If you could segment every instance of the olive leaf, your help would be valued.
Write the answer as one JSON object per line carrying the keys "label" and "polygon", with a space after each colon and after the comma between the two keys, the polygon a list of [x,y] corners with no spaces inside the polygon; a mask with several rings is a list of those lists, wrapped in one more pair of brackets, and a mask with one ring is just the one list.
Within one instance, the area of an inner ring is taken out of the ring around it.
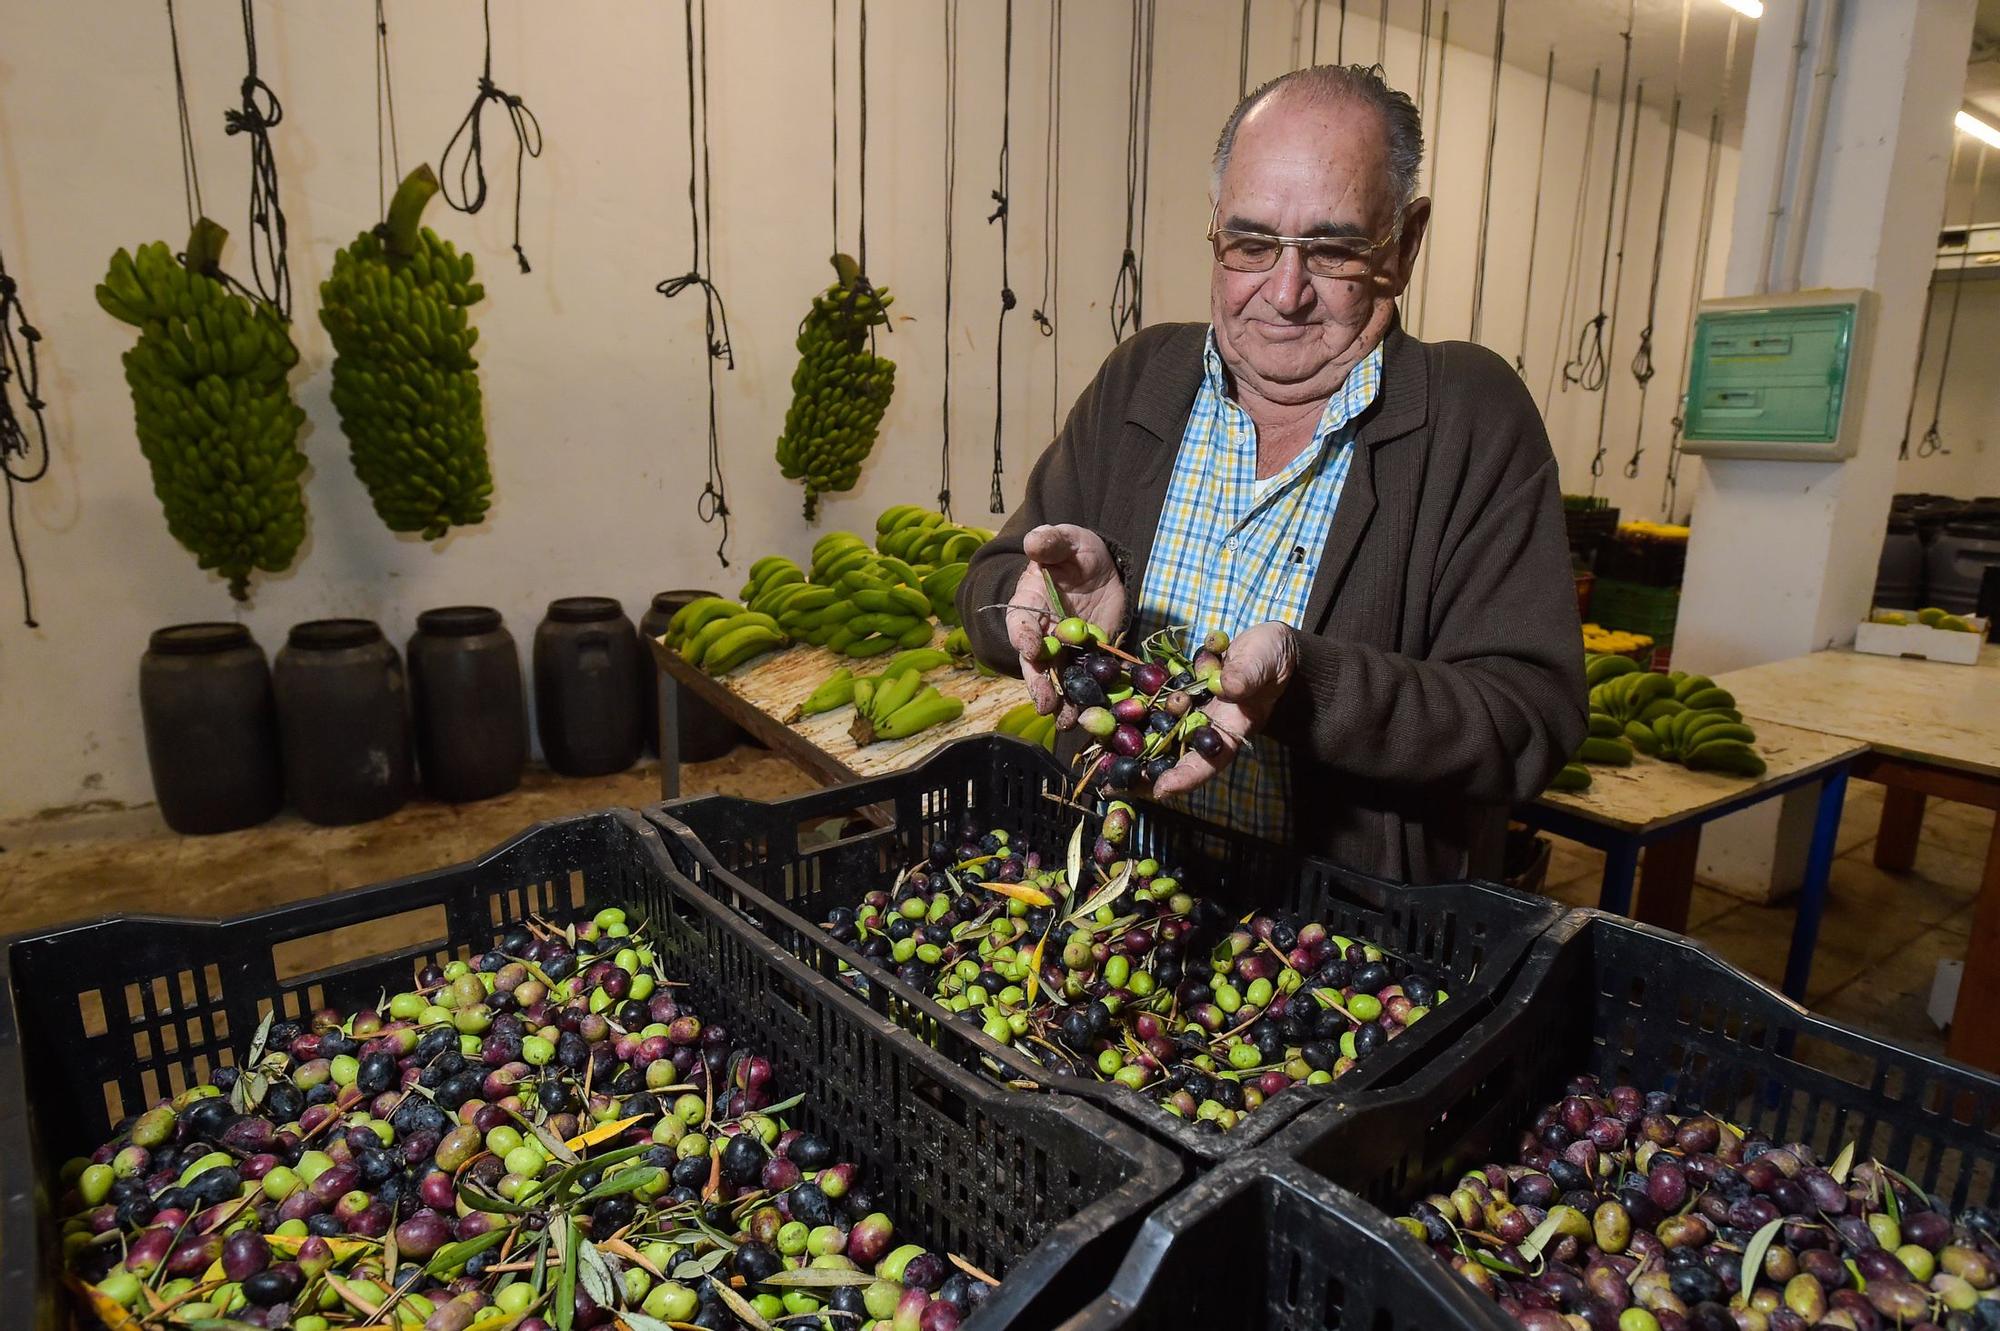
{"label": "olive leaf", "polygon": [[835,1288],[845,1286],[866,1286],[874,1283],[880,1278],[867,1272],[854,1270],[811,1268],[780,1271],[758,1283],[777,1288]]}
{"label": "olive leaf", "polygon": [[1513,1276],[1523,1276],[1528,1273],[1507,1262],[1488,1250],[1479,1249],[1474,1251],[1473,1257],[1479,1264],[1496,1273]]}
{"label": "olive leaf", "polygon": [[641,1166],[620,1171],[601,1182],[595,1187],[577,1199],[575,1206],[584,1207],[602,1199],[638,1190],[655,1182],[665,1173],[659,1166]]}
{"label": "olive leaf", "polygon": [[1025,989],[1025,1004],[1030,1007],[1034,1005],[1040,985],[1042,966],[1049,935],[1046,931],[1036,944],[1030,960],[1030,971]]}
{"label": "olive leaf", "polygon": [[804,1100],[804,1094],[800,1093],[754,1112],[769,1116],[776,1116],[800,1105]]}
{"label": "olive leaf", "polygon": [[578,1277],[586,1292],[599,1307],[614,1308],[621,1302],[619,1283],[607,1260],[588,1239],[578,1238]]}
{"label": "olive leaf", "polygon": [[1888,1174],[1893,1179],[1903,1184],[1919,1199],[1928,1204],[1933,1204],[1934,1200],[1923,1187],[1901,1172],[1878,1161],[1878,1167]]}
{"label": "olive leaf", "polygon": [[1057,585],[1051,573],[1044,567],[1043,576],[1047,601],[1052,613],[1059,619],[1068,618],[1069,614]]}
{"label": "olive leaf", "polygon": [[712,1285],[734,1316],[753,1331],[773,1331],[771,1325],[750,1302],[724,1282],[716,1281]]}
{"label": "olive leaf", "polygon": [[1786,1219],[1780,1216],[1766,1223],[1753,1235],[1744,1252],[1740,1273],[1740,1289],[1735,1301],[1738,1306],[1746,1306],[1756,1287],[1757,1277],[1762,1270],[1766,1255],[1786,1223]]}
{"label": "olive leaf", "polygon": [[1828,1171],[1836,1183],[1844,1184],[1849,1176],[1856,1152],[1856,1142],[1850,1140],[1837,1156]]}
{"label": "olive leaf", "polygon": [[523,1215],[528,1213],[529,1208],[471,1187],[461,1187],[459,1197],[472,1209],[495,1214],[514,1215]]}
{"label": "olive leaf", "polygon": [[573,1331],[575,1310],[575,1298],[581,1264],[577,1259],[574,1250],[575,1235],[568,1214],[558,1214],[549,1221],[548,1230],[552,1242],[560,1244],[563,1250],[562,1263],[557,1273],[556,1286],[551,1310],[556,1331]]}
{"label": "olive leaf", "polygon": [[1086,825],[1080,820],[1072,833],[1066,858],[1068,885],[1072,895],[1082,890],[1083,880],[1083,839]]}
{"label": "olive leaf", "polygon": [[466,1261],[477,1254],[495,1246],[509,1236],[511,1228],[503,1226],[496,1227],[469,1239],[446,1244],[434,1253],[424,1268],[427,1275],[439,1276],[463,1266]]}
{"label": "olive leaf", "polygon": [[[1126,860],[1121,863],[1119,870],[1086,899],[1083,903],[1064,917],[1063,923],[1072,924],[1091,917],[1102,907],[1118,897],[1126,888],[1132,874],[1132,861]],[[1080,824],[1078,830],[1079,836],[1082,830]]]}
{"label": "olive leaf", "polygon": [[1518,1250],[1524,1258],[1531,1261],[1542,1256],[1543,1249],[1557,1233],[1561,1222],[1561,1215],[1551,1208],[1551,1212],[1530,1234],[1523,1242],[1518,1245]]}
{"label": "olive leaf", "polygon": [[1900,1203],[1894,1184],[1886,1175],[1878,1175],[1878,1179],[1884,1199],[1884,1209],[1893,1221],[1900,1227],[1901,1218]]}
{"label": "olive leaf", "polygon": [[640,1313],[629,1311],[620,1311],[617,1316],[632,1331],[673,1331],[672,1325],[664,1321]]}

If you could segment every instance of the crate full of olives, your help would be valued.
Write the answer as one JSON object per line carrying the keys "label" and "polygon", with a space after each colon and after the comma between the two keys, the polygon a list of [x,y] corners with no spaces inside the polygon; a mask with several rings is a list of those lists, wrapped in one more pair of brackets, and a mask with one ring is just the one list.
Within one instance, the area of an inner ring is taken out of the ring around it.
{"label": "crate full of olives", "polygon": [[1146,803],[1094,796],[1043,751],[1001,736],[953,743],[906,771],[769,804],[712,796],[654,808],[677,869],[825,975],[839,980],[940,1051],[1017,1089],[1051,1089],[1112,1105],[1197,1159],[1214,1160],[1249,1148],[1314,1102],[1395,1081],[1452,1049],[1457,1036],[1482,1016],[1535,938],[1562,914],[1552,903],[1487,883],[1397,886]]}
{"label": "crate full of olives", "polygon": [[[67,1326],[66,1305],[107,1328],[421,1328],[425,1331],[662,1331],[881,1326],[929,1331],[1054,1325],[1100,1293],[1141,1218],[1180,1177],[1173,1154],[1096,1108],[1070,1099],[1013,1097],[918,1044],[707,899],[678,890],[658,832],[635,814],[606,812],[539,826],[476,863],[222,922],[120,917],[0,944],[0,1157],[7,1171],[0,1248],[11,1326]],[[442,935],[413,940],[395,919],[430,911]],[[358,936],[377,949],[349,962],[328,960]]]}

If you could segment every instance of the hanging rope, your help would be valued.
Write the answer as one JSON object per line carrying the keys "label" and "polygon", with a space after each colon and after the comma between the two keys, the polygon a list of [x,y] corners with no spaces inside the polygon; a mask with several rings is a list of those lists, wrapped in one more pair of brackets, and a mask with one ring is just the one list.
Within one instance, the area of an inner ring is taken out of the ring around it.
{"label": "hanging rope", "polygon": [[1971,247],[1971,233],[1975,223],[1987,152],[1986,146],[1982,139],[1976,157],[1971,191],[1968,197],[1966,224],[1967,245],[1961,253],[1942,345],[1930,424],[1918,445],[1917,457],[1924,458],[1951,452],[1942,443],[1940,431],[1942,403],[1947,383],[1962,292],[1965,284],[1965,270]]}
{"label": "hanging rope", "polygon": [[1653,248],[1645,324],[1640,332],[1631,368],[1639,389],[1639,395],[1632,453],[1623,468],[1627,479],[1637,479],[1644,450],[1643,444],[1648,386],[1655,374],[1652,349],[1667,223],[1672,190],[1679,123],[1682,103],[1677,94],[1671,105],[1660,202]]}
{"label": "hanging rope", "polygon": [[[516,181],[513,248],[522,274],[532,271],[521,243],[521,194],[526,158],[541,156],[543,140],[538,120],[519,95],[496,88],[492,78],[493,50],[489,0],[481,0],[484,41],[482,70],[474,102],[447,144],[439,160],[443,196],[450,207],[470,215],[479,212],[487,199],[488,184],[484,165],[482,119],[487,102],[497,102],[506,112],[517,141]],[[447,165],[462,141],[467,146],[455,173]],[[453,196],[452,183],[456,177],[457,197]]]}
{"label": "hanging rope", "polygon": [[735,369],[723,298],[711,278],[713,230],[709,130],[706,0],[699,0],[700,22],[697,37],[696,0],[684,0],[685,46],[688,101],[688,196],[691,254],[688,272],[657,284],[655,290],[670,300],[690,288],[702,290],[704,302],[704,338],[708,353],[705,360],[707,384],[707,479],[695,505],[698,518],[705,524],[720,522],[722,531],[715,553],[722,568],[731,566],[726,551],[729,538],[729,510],[722,471],[717,418],[716,362],[731,370]]}
{"label": "hanging rope", "polygon": [[1492,185],[1497,137],[1497,118],[1505,37],[1506,0],[1499,0],[1497,7],[1493,62],[1489,95],[1488,128],[1482,183],[1480,211],[1476,243],[1469,339],[1478,343],[1481,334],[1484,286],[1487,261]]}
{"label": "hanging rope", "polygon": [[989,513],[998,514],[1006,512],[1002,490],[1005,383],[1004,373],[1005,319],[1018,303],[1009,276],[1009,225],[1011,113],[1011,79],[1014,29],[1014,0],[1006,0],[1004,16],[1003,73],[1000,146],[998,158],[999,185],[990,193],[996,207],[987,218],[988,224],[999,223],[1001,242],[1001,289],[995,341],[995,385],[993,447]]}
{"label": "hanging rope", "polygon": [[1616,207],[1620,158],[1627,105],[1626,100],[1631,61],[1633,13],[1637,0],[1628,0],[1628,18],[1622,37],[1624,48],[1618,99],[1618,114],[1613,138],[1614,152],[1608,183],[1607,208],[1598,287],[1597,312],[1580,333],[1575,354],[1563,369],[1564,379],[1586,391],[1601,391],[1609,377],[1605,350],[1607,315],[1605,301]]}
{"label": "hanging rope", "polygon": [[[27,319],[16,281],[0,256],[0,474],[4,474],[9,538],[16,564],[22,600],[23,624],[30,629],[40,627],[33,614],[30,585],[18,520],[16,489],[39,481],[50,467],[45,404],[40,395],[37,347],[42,335]],[[17,386],[31,430],[16,409],[14,398]]]}
{"label": "hanging rope", "polygon": [[375,0],[373,19],[376,81],[378,203],[382,221],[386,224],[388,200],[394,186],[402,180],[392,85],[388,31],[382,0]]}
{"label": "hanging rope", "polygon": [[1552,46],[1548,52],[1543,105],[1538,141],[1537,161],[1534,187],[1518,350],[1514,360],[1515,370],[1525,378],[1525,350],[1528,341],[1544,169],[1546,161],[1547,138],[1555,62],[1554,50]]}
{"label": "hanging rope", "polygon": [[1124,248],[1109,305],[1114,343],[1142,326],[1142,270],[1149,160],[1155,0],[1132,0],[1130,45],[1128,57],[1128,130],[1126,164],[1126,196]]}
{"label": "hanging rope", "polygon": [[1376,65],[1386,69],[1386,50],[1388,26],[1388,8],[1389,0],[1380,0],[1378,11],[1378,37]]}
{"label": "hanging rope", "polygon": [[[868,265],[868,0],[860,0],[857,37],[857,73],[858,139],[857,150],[858,184],[857,253],[865,284]],[[875,331],[871,325],[870,334],[871,353],[875,342]]]}
{"label": "hanging rope", "polygon": [[1050,0],[1048,42],[1049,54],[1046,97],[1042,251],[1044,264],[1042,295],[1032,316],[1041,334],[1051,340],[1051,439],[1055,436],[1060,402],[1060,333],[1055,317],[1060,281],[1060,143],[1062,47],[1063,39],[1063,0]]}
{"label": "hanging rope", "polygon": [[1239,78],[1238,97],[1239,101],[1247,94],[1248,86],[1249,50],[1252,14],[1252,0],[1242,0],[1239,45]]}
{"label": "hanging rope", "polygon": [[[1711,116],[1702,196],[1699,212],[1681,359],[1682,373],[1684,377],[1692,345],[1696,310],[1705,280],[1718,177],[1723,124],[1732,96],[1738,19],[1732,15],[1728,32],[1721,95]],[[1685,420],[1681,409],[1670,420],[1671,429],[1662,497],[1662,519],[1671,523],[1677,501],[1679,468],[1682,457],[1682,432]]]}
{"label": "hanging rope", "polygon": [[839,121],[840,103],[838,69],[839,0],[830,0],[830,30],[829,35],[830,89],[831,172],[830,181],[832,234],[832,251],[839,252],[843,243],[840,222],[840,181],[839,156],[840,140]]}
{"label": "hanging rope", "polygon": [[[1446,80],[1446,57],[1449,46],[1449,30],[1450,8],[1447,0],[1442,9],[1436,75],[1436,95],[1432,118],[1433,130],[1429,194],[1435,199],[1438,157],[1441,152]],[[1421,299],[1416,333],[1421,338],[1429,310],[1428,274],[1434,246],[1426,246],[1422,254]],[[1386,25],[1386,0],[1384,21]]]}
{"label": "hanging rope", "polygon": [[201,197],[191,120],[173,0],[166,0],[177,107],[179,142],[188,225],[191,232],[199,217],[205,215]]}
{"label": "hanging rope", "polygon": [[[1638,138],[1643,108],[1643,81],[1634,96],[1630,152],[1627,157],[1623,207],[1620,218],[1613,280],[1604,339],[1607,344],[1615,344],[1615,328],[1622,289],[1622,273],[1636,174]],[[1596,446],[1591,463],[1592,486],[1590,493],[1596,494],[1596,481],[1601,477],[1606,453],[1605,433],[1608,416],[1609,390],[1607,384],[1601,392]],[[1618,181],[1612,181],[1615,190]]]}
{"label": "hanging rope", "polygon": [[1310,64],[1318,65],[1319,41],[1319,33],[1323,0],[1313,0],[1313,18],[1311,34],[1311,53]]}
{"label": "hanging rope", "polygon": [[283,109],[276,95],[258,74],[257,48],[251,0],[241,0],[241,14],[248,66],[240,86],[241,106],[225,111],[225,125],[228,135],[245,134],[250,145],[251,173],[248,218],[253,281],[258,294],[286,320],[290,319],[291,301],[287,227],[279,196],[279,183],[269,131],[283,121]]}
{"label": "hanging rope", "polygon": [[1336,43],[1336,63],[1345,64],[1344,46],[1345,42],[1345,29],[1347,24],[1348,4],[1349,0],[1339,0],[1339,10]]}
{"label": "hanging rope", "polygon": [[959,0],[949,0],[944,8],[945,94],[943,244],[942,406],[941,411],[940,482],[936,499],[938,510],[948,519],[952,518],[950,473],[951,469],[951,389],[953,274],[955,258],[955,192],[957,159]]}
{"label": "hanging rope", "polygon": [[[1594,139],[1601,83],[1601,67],[1593,67],[1588,103],[1578,188],[1575,196],[1565,272],[1558,313],[1558,336],[1565,336],[1565,325],[1574,330],[1581,312],[1572,299],[1573,295],[1580,301],[1583,257],[1582,247],[1594,153]],[[1552,355],[1542,408],[1546,417],[1558,384],[1558,371],[1568,369],[1567,364],[1557,362]],[[1567,391],[1569,381],[1566,374],[1559,380],[1562,391]]]}

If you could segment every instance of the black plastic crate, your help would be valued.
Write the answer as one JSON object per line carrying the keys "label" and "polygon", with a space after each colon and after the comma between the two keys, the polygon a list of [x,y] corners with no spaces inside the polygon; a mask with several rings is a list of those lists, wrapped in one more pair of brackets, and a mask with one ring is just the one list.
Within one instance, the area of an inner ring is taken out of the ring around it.
{"label": "black plastic crate", "polygon": [[[1781,1141],[1802,1140],[1827,1159],[1851,1141],[1955,1207],[1995,1204],[2000,1146],[2000,1077],[1896,1047],[1868,1034],[1815,1016],[1690,940],[1595,911],[1576,911],[1539,942],[1500,1007],[1459,1043],[1456,1052],[1401,1086],[1303,1116],[1270,1145],[1393,1214],[1475,1165],[1512,1159],[1520,1132],[1578,1073],[1670,1092],[1688,1109],[1709,1111]],[[1439,1280],[1459,1279],[1439,1262]]]}
{"label": "black plastic crate", "polygon": [[1273,1152],[1253,1150],[1195,1181],[1149,1218],[1107,1292],[1057,1331],[1179,1331],[1187,1327],[1224,1331],[1507,1331],[1514,1323],[1458,1279],[1437,1280],[1434,1260],[1392,1222],[1352,1195]]}
{"label": "black plastic crate", "polygon": [[[967,1326],[1045,1328],[1094,1298],[1144,1215],[1180,1178],[1173,1155],[1096,1108],[1069,1099],[1010,1096],[911,1039],[840,987],[807,969],[704,895],[683,890],[657,830],[632,812],[608,811],[539,825],[475,862],[219,922],[127,916],[0,942],[0,1286],[9,1309],[21,1313],[35,1289],[37,1328],[68,1326],[45,1254],[53,1251],[49,1202],[59,1161],[103,1141],[116,1118],[205,1078],[210,1067],[231,1062],[273,1004],[284,1018],[324,1005],[373,1004],[383,988],[407,984],[415,966],[476,955],[527,914],[561,921],[617,904],[650,921],[654,949],[708,1020],[721,1021],[773,1061],[775,1085],[808,1097],[790,1116],[863,1166],[898,1225],[1005,1278]],[[431,932],[432,941],[344,961],[329,960],[407,912],[426,912],[402,925]],[[292,955],[315,959],[319,969],[289,974],[284,963]]]}
{"label": "black plastic crate", "polygon": [[[952,837],[965,814],[1053,854],[1064,852],[1078,814],[1060,799],[1071,786],[1065,769],[1038,747],[1006,736],[985,736],[944,746],[923,762],[903,771],[770,803],[714,795],[648,809],[664,829],[676,868],[829,978],[847,967],[865,979],[863,990],[875,1008],[964,1066],[1111,1105],[1199,1161],[1215,1161],[1249,1149],[1311,1106],[1370,1087],[1394,1084],[1448,1046],[1490,1008],[1532,942],[1563,914],[1553,903],[1490,883],[1399,886],[1142,802],[1127,849],[1185,867],[1188,887],[1242,908],[1259,905],[1291,909],[1324,920],[1332,931],[1366,938],[1440,979],[1452,998],[1331,1086],[1289,1088],[1222,1134],[1204,1133],[1119,1084],[1056,1074],[998,1042],[817,927],[828,911],[884,886],[938,836]],[[841,834],[831,841],[800,838],[831,820]]]}

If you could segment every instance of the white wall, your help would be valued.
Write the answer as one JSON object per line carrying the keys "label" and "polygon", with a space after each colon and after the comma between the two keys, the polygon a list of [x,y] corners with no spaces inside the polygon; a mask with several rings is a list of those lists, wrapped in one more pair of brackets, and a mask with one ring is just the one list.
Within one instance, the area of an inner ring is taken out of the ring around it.
{"label": "white wall", "polygon": [[[2000,344],[2000,283],[1989,279],[1936,284],[1922,366],[1917,380],[1909,457],[1897,463],[1897,492],[1926,492],[1968,498],[2000,494],[2000,381],[1992,373],[1992,348]],[[1939,420],[1940,451],[1927,457],[1919,456],[1921,440],[1933,414],[1955,287],[1962,293]]]}
{"label": "white wall", "polygon": [[[693,520],[705,439],[701,312],[693,294],[667,303],[652,288],[687,265],[685,89],[679,5],[495,5],[496,82],[523,95],[543,121],[548,151],[528,164],[523,233],[533,275],[511,268],[512,142],[489,110],[491,203],[474,219],[434,206],[427,220],[479,256],[489,295],[477,316],[497,496],[487,525],[431,546],[384,531],[353,476],[327,395],[329,348],[314,311],[332,253],[377,219],[370,22],[364,4],[257,6],[263,69],[287,111],[274,139],[291,232],[311,533],[293,572],[259,581],[242,609],[168,537],[135,443],[118,358],[131,336],[90,298],[113,248],[185,236],[165,24],[158,7],[0,0],[8,44],[0,68],[0,241],[39,327],[56,447],[50,477],[21,496],[40,630],[21,627],[10,590],[0,623],[0,818],[86,802],[150,799],[136,704],[136,665],[149,629],[177,621],[240,616],[272,652],[291,623],[332,614],[376,617],[400,644],[421,608],[468,601],[499,605],[524,646],[551,596],[615,593],[635,615],[653,590],[697,583],[733,590],[751,559],[772,549],[803,557],[817,533],[799,522],[799,488],[779,477],[770,449],[786,405],[795,326],[811,293],[829,280],[826,6],[779,0],[731,0],[710,5],[716,278],[727,300],[738,365],[719,385],[734,568],[718,572],[711,553],[719,532]],[[1067,6],[1059,368],[1028,317],[1039,297],[1045,8],[1024,0],[1016,11],[1011,278],[1021,303],[1007,321],[1006,480],[1011,501],[1047,437],[1052,404],[1065,408],[1111,345],[1107,307],[1123,231],[1126,6]],[[943,60],[940,6],[925,0],[874,0],[871,17],[871,275],[897,292],[898,394],[858,491],[828,501],[819,530],[865,526],[883,505],[935,495],[939,437]],[[1206,317],[1206,154],[1236,94],[1236,7],[1166,0],[1159,15],[1146,309],[1150,321]],[[985,522],[999,277],[996,229],[985,226],[997,154],[1001,6],[963,6],[952,452],[958,516]],[[1648,114],[1612,368],[1610,456],[1600,489],[1634,516],[1658,516],[1668,422],[1674,406],[1708,108],[1684,116],[1640,479],[1624,480],[1636,394],[1627,368],[1643,310],[1664,127]],[[1426,337],[1466,334],[1489,65],[1455,50],[1449,68],[1428,298],[1412,304]],[[478,64],[478,6],[467,0],[389,4],[404,163],[433,160],[472,97]],[[246,146],[221,130],[243,64],[234,4],[181,0],[182,37],[208,211],[236,232],[224,262],[245,272]],[[1536,71],[1505,71],[1484,335],[1505,356],[1516,352],[1542,83]],[[1556,311],[1587,98],[1556,90],[1526,364],[1537,395],[1567,348]],[[1549,416],[1569,489],[1587,489],[1598,399],[1557,392]],[[1252,83],[1289,64],[1291,13],[1262,5],[1252,48]],[[1591,309],[1614,107],[1603,105],[1586,249]],[[1390,79],[1414,88],[1417,43],[1400,29],[1390,36]],[[843,130],[853,134],[852,5],[846,5]],[[1727,219],[1733,166],[1726,154],[1718,215]],[[854,245],[851,176],[841,244]]]}

